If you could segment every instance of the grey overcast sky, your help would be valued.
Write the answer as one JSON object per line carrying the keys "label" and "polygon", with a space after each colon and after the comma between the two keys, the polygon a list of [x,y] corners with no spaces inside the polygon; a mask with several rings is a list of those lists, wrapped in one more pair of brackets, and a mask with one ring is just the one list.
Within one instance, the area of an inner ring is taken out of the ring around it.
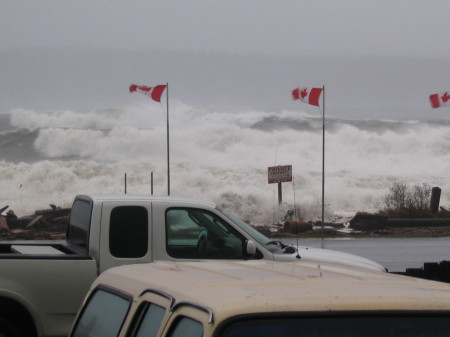
{"label": "grey overcast sky", "polygon": [[0,15],[1,34],[0,47],[56,46],[107,47],[130,49],[177,49],[193,51],[223,51],[233,53],[348,55],[429,56],[450,57],[450,45],[448,41],[450,2],[442,0],[319,0],[312,1],[292,0],[167,0],[163,1],[73,0],[20,0],[10,1],[2,0]]}
{"label": "grey overcast sky", "polygon": [[[448,40],[450,29],[450,1],[440,0],[211,0],[166,0],[162,1],[140,0],[0,0],[0,51],[3,55],[0,64],[3,73],[0,79],[0,110],[17,107],[51,108],[50,100],[55,108],[75,106],[73,91],[78,89],[79,97],[86,105],[100,106],[110,98],[110,104],[118,104],[116,92],[98,91],[98,100],[87,94],[89,83],[97,87],[117,85],[117,89],[133,79],[151,85],[153,81],[169,81],[177,94],[177,87],[209,83],[210,89],[195,93],[192,87],[185,91],[178,87],[179,99],[194,105],[201,105],[200,98],[206,95],[211,102],[225,94],[226,101],[241,101],[243,107],[259,109],[294,108],[294,103],[276,102],[294,86],[315,86],[325,84],[337,111],[357,110],[370,104],[373,111],[391,109],[415,109],[418,115],[428,108],[425,96],[436,91],[450,89],[450,44]],[[36,92],[27,99],[13,93],[19,87],[29,90],[43,89],[60,95],[60,101],[55,97],[43,104],[44,99]],[[359,101],[354,98],[364,96],[371,96],[371,100]],[[63,74],[58,85],[58,75],[51,70],[58,69]],[[353,94],[345,98],[344,86]],[[32,87],[27,80],[31,78],[36,82]],[[284,91],[277,97],[276,90]]]}

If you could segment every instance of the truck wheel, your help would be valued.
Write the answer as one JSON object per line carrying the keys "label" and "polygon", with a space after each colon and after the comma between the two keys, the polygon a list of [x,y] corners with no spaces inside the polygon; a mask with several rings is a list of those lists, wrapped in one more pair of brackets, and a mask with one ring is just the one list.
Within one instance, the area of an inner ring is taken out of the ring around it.
{"label": "truck wheel", "polygon": [[23,337],[23,335],[19,329],[11,323],[3,318],[0,317],[0,337]]}

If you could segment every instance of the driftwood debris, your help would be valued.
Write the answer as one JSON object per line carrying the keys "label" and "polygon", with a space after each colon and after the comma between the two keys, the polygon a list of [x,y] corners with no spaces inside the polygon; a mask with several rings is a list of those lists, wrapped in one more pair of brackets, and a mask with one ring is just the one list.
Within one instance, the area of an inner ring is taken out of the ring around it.
{"label": "driftwood debris", "polygon": [[[9,210],[6,215],[0,215],[0,240],[10,240],[59,239],[64,239],[71,210],[70,208],[61,208],[52,204],[49,209],[38,210],[33,213],[35,214],[17,217],[12,210]],[[3,213],[9,206],[7,206],[0,209]]]}
{"label": "driftwood debris", "polygon": [[5,217],[1,216],[0,217],[0,233],[1,231],[5,231],[9,230],[9,228]]}
{"label": "driftwood debris", "polygon": [[9,206],[10,205],[5,206],[1,208],[0,209],[0,216],[7,208],[8,210]]}
{"label": "driftwood debris", "polygon": [[26,228],[30,228],[31,227],[40,220],[43,216],[44,215],[38,215],[25,226]]}

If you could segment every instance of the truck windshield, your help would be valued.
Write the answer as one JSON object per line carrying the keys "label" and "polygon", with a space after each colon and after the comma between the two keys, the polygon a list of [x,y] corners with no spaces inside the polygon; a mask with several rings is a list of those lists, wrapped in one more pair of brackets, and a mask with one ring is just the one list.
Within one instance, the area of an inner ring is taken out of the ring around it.
{"label": "truck windshield", "polygon": [[250,236],[257,242],[264,246],[271,241],[268,238],[248,224],[243,221],[231,213],[218,207],[216,209],[229,219]]}
{"label": "truck windshield", "polygon": [[351,317],[332,317],[310,318],[301,317],[275,318],[265,317],[240,320],[227,326],[216,336],[225,337],[273,337],[277,336],[290,337],[380,337],[450,337],[450,312],[445,316],[391,316],[361,317],[357,316]]}
{"label": "truck windshield", "polygon": [[276,254],[291,254],[297,251],[294,247],[291,247],[278,240],[275,241],[271,240],[248,224],[243,221],[231,213],[218,207],[215,208],[235,224],[244,231],[257,242],[261,245],[266,247],[271,253]]}

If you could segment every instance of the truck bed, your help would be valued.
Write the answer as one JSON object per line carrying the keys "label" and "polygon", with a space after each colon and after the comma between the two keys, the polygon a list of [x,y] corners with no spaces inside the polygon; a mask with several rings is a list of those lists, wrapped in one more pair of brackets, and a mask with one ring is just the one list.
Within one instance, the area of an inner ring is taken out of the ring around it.
{"label": "truck bed", "polygon": [[58,243],[52,242],[48,243],[15,241],[9,242],[0,242],[0,259],[41,259],[39,258],[48,259],[90,259],[90,257],[84,254],[82,254],[71,248],[64,242]]}
{"label": "truck bed", "polygon": [[84,297],[93,281],[97,276],[97,268],[96,261],[90,256],[76,252],[63,244],[55,243],[21,243],[13,242],[9,243],[1,242],[0,247],[0,259],[2,270],[0,274],[0,297],[5,303],[15,301],[29,312],[32,316],[37,318],[36,323],[38,335],[51,336],[60,336],[67,335],[67,330],[71,325]]}

